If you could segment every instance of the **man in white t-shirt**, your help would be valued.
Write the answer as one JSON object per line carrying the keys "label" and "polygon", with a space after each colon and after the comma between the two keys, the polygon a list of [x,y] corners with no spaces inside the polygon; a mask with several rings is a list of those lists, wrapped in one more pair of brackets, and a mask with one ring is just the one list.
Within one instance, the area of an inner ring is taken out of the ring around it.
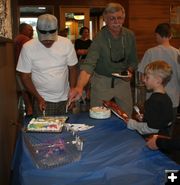
{"label": "man in white t-shirt", "polygon": [[45,14],[38,17],[37,28],[38,38],[33,39],[25,44],[24,45],[20,54],[17,67],[17,71],[21,72],[21,77],[24,84],[30,93],[34,96],[35,100],[33,108],[33,116],[41,116],[44,110],[45,110],[46,115],[60,115],[65,113],[65,109],[68,97],[69,90],[76,85],[77,77],[77,65],[76,65],[78,61],[76,55],[73,44],[71,42],[68,38],[62,37],[57,35],[58,28],[57,25],[57,20],[55,16],[49,14]]}
{"label": "man in white t-shirt", "polygon": [[170,44],[170,40],[172,36],[171,29],[170,25],[167,23],[162,23],[158,25],[157,26],[155,30],[156,38],[158,45],[154,47],[147,50],[138,66],[138,71],[142,74],[144,73],[144,69],[146,65],[156,60],[163,60],[167,63],[172,67],[173,72],[172,76],[170,80],[167,84],[165,88],[167,93],[170,97],[173,104],[174,114],[174,119],[176,118],[177,110],[178,104],[179,106],[180,94],[180,51],[174,47]]}

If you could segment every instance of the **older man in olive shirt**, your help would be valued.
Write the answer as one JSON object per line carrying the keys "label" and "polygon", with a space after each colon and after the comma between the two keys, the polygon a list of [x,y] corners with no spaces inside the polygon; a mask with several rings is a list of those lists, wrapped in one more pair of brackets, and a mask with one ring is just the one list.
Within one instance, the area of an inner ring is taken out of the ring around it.
{"label": "older man in olive shirt", "polygon": [[[91,96],[90,100],[91,106],[100,106],[103,104],[103,100],[111,100],[113,97],[115,100],[127,113],[130,116],[132,112],[132,99],[130,83],[130,79],[132,78],[132,74],[137,65],[137,61],[136,48],[135,38],[133,32],[126,28],[122,27],[125,17],[125,10],[120,4],[116,3],[109,3],[105,9],[103,14],[106,25],[97,35],[92,44],[90,48],[87,56],[84,63],[81,66],[81,72],[77,84],[76,88],[72,90],[69,94],[69,99],[72,101],[82,95],[83,88],[87,83],[91,76]],[[114,73],[119,73],[123,71],[128,71],[129,77],[123,78],[117,78],[111,75]]]}

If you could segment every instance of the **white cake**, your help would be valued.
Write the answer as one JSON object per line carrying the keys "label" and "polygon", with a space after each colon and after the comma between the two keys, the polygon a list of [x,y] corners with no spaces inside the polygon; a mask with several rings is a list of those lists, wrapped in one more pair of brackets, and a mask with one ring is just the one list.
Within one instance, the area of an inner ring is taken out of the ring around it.
{"label": "white cake", "polygon": [[101,106],[102,107],[92,107],[89,111],[89,115],[91,118],[100,119],[105,119],[110,117],[111,115],[111,110],[105,107]]}
{"label": "white cake", "polygon": [[43,118],[33,118],[29,123],[27,127],[28,132],[29,131],[46,132],[60,132],[62,130],[63,124],[66,121],[67,117],[43,117],[45,118],[41,117]]}

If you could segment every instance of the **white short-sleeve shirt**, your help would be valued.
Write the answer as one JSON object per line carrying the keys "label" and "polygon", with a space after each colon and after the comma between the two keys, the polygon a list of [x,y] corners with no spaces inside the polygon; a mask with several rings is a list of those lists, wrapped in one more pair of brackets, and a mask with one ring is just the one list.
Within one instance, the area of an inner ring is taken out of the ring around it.
{"label": "white short-sleeve shirt", "polygon": [[171,79],[168,83],[165,88],[167,93],[170,97],[172,101],[173,105],[173,107],[178,107],[179,103],[180,95],[180,51],[177,49],[171,46],[167,47],[165,47],[162,45],[158,45],[158,46],[148,49],[145,53],[141,61],[138,66],[138,71],[142,73],[144,73],[144,69],[146,65],[156,60],[162,60],[168,63],[172,68],[173,73]]}
{"label": "white short-sleeve shirt", "polygon": [[69,83],[68,79],[69,77],[68,66],[72,66],[78,63],[77,58],[74,47],[70,40],[64,37],[58,36],[58,40],[54,42],[50,48],[46,48],[38,39],[33,39],[29,42],[25,43],[20,54],[18,64],[16,69],[20,72],[27,73],[31,73],[32,77],[33,84],[34,84],[38,92],[45,100],[45,101],[56,102],[67,100],[69,89]]}

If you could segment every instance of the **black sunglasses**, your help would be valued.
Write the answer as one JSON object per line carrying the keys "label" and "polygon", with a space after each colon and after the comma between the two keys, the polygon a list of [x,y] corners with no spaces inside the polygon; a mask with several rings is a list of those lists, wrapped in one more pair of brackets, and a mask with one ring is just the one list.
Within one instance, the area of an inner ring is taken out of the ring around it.
{"label": "black sunglasses", "polygon": [[42,30],[38,29],[38,31],[42,34],[48,34],[46,33],[52,34],[56,32],[56,29],[47,31],[46,30]]}
{"label": "black sunglasses", "polygon": [[125,51],[124,40],[122,36],[122,41],[123,53],[123,57],[121,59],[117,60],[113,60],[112,57],[111,47],[112,49],[111,44],[110,38],[109,40],[108,38],[109,43],[110,55],[110,59],[112,63],[119,63],[124,62],[126,58],[125,55]]}

